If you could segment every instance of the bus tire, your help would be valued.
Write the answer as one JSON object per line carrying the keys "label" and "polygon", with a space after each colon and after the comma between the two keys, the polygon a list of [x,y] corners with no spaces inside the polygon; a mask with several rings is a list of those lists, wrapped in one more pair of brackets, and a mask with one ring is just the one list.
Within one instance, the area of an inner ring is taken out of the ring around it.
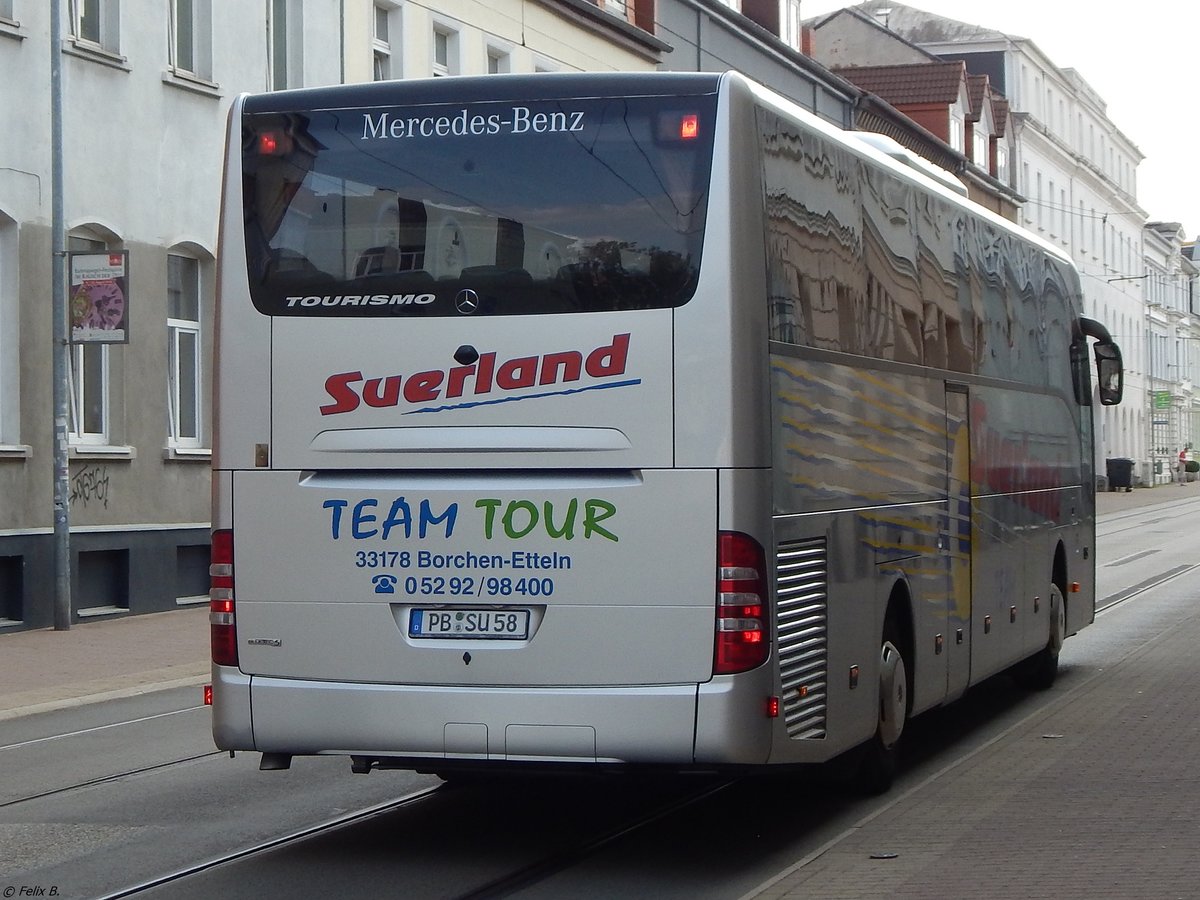
{"label": "bus tire", "polygon": [[1047,643],[1043,648],[1017,665],[1013,672],[1014,679],[1020,687],[1030,690],[1047,690],[1054,684],[1057,676],[1060,651],[1066,636],[1066,605],[1062,591],[1057,584],[1052,583],[1049,592],[1049,609],[1050,623]]}
{"label": "bus tire", "polygon": [[864,793],[875,795],[884,793],[891,787],[896,771],[897,748],[908,719],[910,694],[908,669],[903,650],[901,631],[893,615],[889,612],[881,642],[879,665],[879,709],[876,732],[865,746],[859,767],[857,781]]}

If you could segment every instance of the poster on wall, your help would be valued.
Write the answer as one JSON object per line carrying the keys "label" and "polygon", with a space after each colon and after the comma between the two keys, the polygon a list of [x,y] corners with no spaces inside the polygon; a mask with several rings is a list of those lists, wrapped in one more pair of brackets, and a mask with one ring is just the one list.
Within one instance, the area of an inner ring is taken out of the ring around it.
{"label": "poster on wall", "polygon": [[70,343],[128,343],[129,327],[128,267],[129,251],[109,252],[94,252],[74,251],[68,253],[69,267],[69,287]]}

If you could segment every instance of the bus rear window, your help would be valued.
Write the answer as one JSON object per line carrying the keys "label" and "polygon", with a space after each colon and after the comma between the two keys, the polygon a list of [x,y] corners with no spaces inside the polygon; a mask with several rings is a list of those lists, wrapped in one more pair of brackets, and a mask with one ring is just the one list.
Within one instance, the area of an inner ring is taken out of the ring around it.
{"label": "bus rear window", "polygon": [[688,301],[697,282],[711,164],[715,97],[635,97],[247,113],[243,119],[244,215],[251,299],[265,315],[403,316],[518,315],[676,307]]}

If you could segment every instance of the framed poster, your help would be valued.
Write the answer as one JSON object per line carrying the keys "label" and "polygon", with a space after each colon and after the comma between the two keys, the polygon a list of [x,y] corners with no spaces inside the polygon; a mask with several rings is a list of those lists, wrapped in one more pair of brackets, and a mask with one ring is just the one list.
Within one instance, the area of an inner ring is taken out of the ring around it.
{"label": "framed poster", "polygon": [[129,343],[128,251],[108,252],[73,251],[68,253],[69,279],[68,299],[71,343]]}

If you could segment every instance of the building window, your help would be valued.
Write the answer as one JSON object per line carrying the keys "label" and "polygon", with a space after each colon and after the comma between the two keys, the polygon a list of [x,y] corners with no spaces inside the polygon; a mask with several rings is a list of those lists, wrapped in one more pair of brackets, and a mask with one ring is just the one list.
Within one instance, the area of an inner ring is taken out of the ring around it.
{"label": "building window", "polygon": [[170,8],[170,31],[169,52],[170,64],[173,71],[188,74],[204,80],[212,80],[212,49],[211,0],[172,0]]}
{"label": "building window", "polygon": [[976,165],[986,171],[988,168],[988,160],[987,156],[988,142],[986,136],[978,130],[973,133],[973,160]]}
{"label": "building window", "polygon": [[498,74],[511,72],[511,55],[507,50],[493,46],[488,46],[487,51],[487,70],[488,74]]}
{"label": "building window", "polygon": [[449,71],[448,61],[449,55],[449,37],[444,31],[434,30],[433,74],[439,76],[447,75]]}
{"label": "building window", "polygon": [[1042,172],[1036,173],[1036,216],[1039,229],[1044,229],[1045,219],[1045,205],[1043,193],[1043,181]]}
{"label": "building window", "polygon": [[18,402],[20,369],[18,365],[19,328],[18,301],[16,283],[17,224],[0,211],[0,322],[6,323],[0,329],[0,445],[16,444],[19,434]]}
{"label": "building window", "polygon": [[393,50],[397,45],[394,39],[399,38],[399,3],[392,0],[377,0],[374,9],[373,32],[373,80],[382,81],[400,77],[399,61]]}
{"label": "building window", "polygon": [[964,144],[965,140],[964,131],[964,121],[960,116],[951,114],[949,122],[949,143],[952,149],[960,153],[964,152]]}
{"label": "building window", "polygon": [[75,0],[74,7],[74,23],[73,33],[76,38],[99,45],[101,41],[100,14],[101,0]]}
{"label": "building window", "polygon": [[14,16],[14,5],[13,0],[0,0],[0,18],[11,22],[15,21]]}
{"label": "building window", "polygon": [[171,62],[174,68],[188,72],[195,72],[195,31],[193,18],[195,10],[193,0],[173,0],[171,7],[171,35],[173,39],[170,46],[171,52]]}
{"label": "building window", "polygon": [[272,90],[282,90],[300,85],[302,68],[301,39],[303,25],[302,14],[302,3],[297,0],[269,0],[268,29],[268,49],[269,83]]}
{"label": "building window", "polygon": [[1009,184],[1008,156],[1006,147],[1002,144],[998,144],[996,158],[996,171],[995,175],[998,180],[1005,184]]}
{"label": "building window", "polygon": [[802,33],[800,0],[785,0],[785,21],[783,39],[788,46],[797,51],[802,51]]}
{"label": "building window", "polygon": [[[110,347],[106,344],[77,344],[71,347],[71,365],[68,375],[71,426],[68,443],[79,445],[105,445],[109,443],[109,407]],[[102,252],[109,248],[104,241],[73,236],[68,239],[68,250]]]}
{"label": "building window", "polygon": [[1053,180],[1048,180],[1048,193],[1046,201],[1046,210],[1045,214],[1046,230],[1052,234],[1057,234],[1057,212],[1054,208],[1055,190],[1055,185]]}
{"label": "building window", "polygon": [[71,35],[74,40],[116,54],[120,50],[119,33],[119,0],[74,0],[71,4]]}
{"label": "building window", "polygon": [[[1030,167],[1028,163],[1022,163],[1021,174],[1021,184],[1020,191],[1024,194],[1027,199],[1031,196],[1031,182]],[[1024,218],[1027,225],[1033,225],[1033,217],[1030,209],[1030,205],[1027,201],[1023,208],[1025,213]]]}
{"label": "building window", "polygon": [[442,76],[455,74],[459,73],[458,59],[458,36],[456,32],[445,26],[439,25],[434,27],[433,36],[433,59],[432,72],[434,76]]}
{"label": "building window", "polygon": [[172,447],[201,447],[202,389],[200,307],[200,261],[192,257],[170,254],[168,258],[167,313],[169,364],[168,382],[169,440]]}
{"label": "building window", "polygon": [[104,344],[83,344],[72,347],[70,404],[71,422],[70,443],[84,445],[104,445],[109,443],[108,433],[109,405],[109,346]]}
{"label": "building window", "polygon": [[622,19],[629,19],[629,10],[626,0],[601,0],[601,5],[604,10]]}

